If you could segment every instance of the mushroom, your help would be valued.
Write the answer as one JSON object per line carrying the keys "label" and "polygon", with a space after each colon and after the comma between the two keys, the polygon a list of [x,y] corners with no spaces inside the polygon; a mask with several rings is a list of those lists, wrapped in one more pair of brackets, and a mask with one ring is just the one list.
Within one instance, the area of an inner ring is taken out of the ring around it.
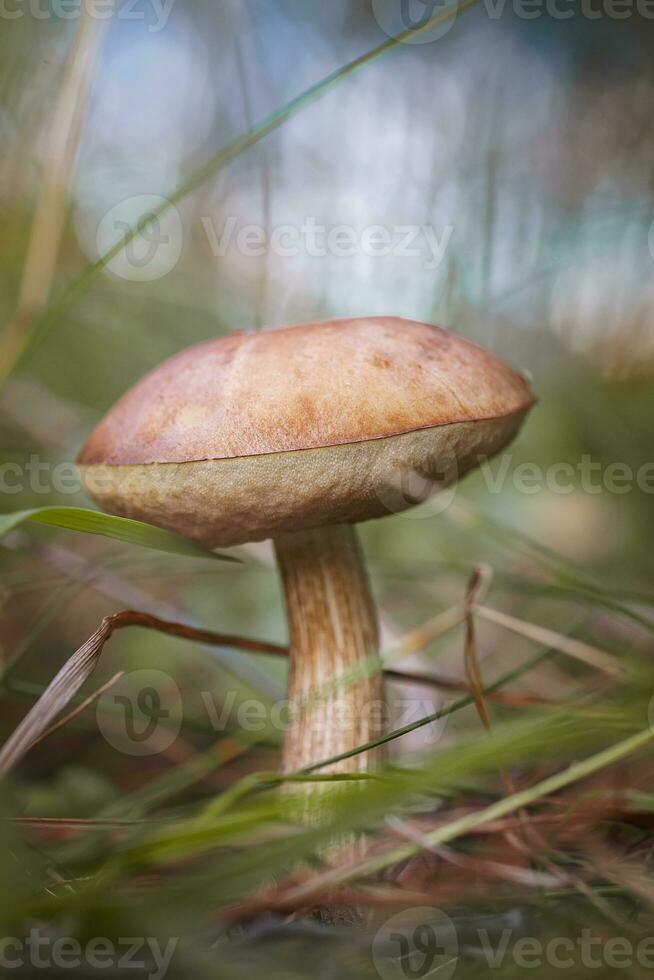
{"label": "mushroom", "polygon": [[[273,538],[286,601],[290,639],[289,703],[294,708],[285,737],[284,771],[296,771],[350,751],[382,735],[384,704],[377,619],[354,525],[416,504],[415,496],[397,491],[397,481],[412,473],[440,484],[447,484],[502,448],[514,437],[534,399],[523,376],[483,349],[436,326],[393,317],[361,317],[255,332],[241,332],[190,347],[156,367],[120,399],[93,432],[77,460],[87,489],[105,511],[147,521],[175,531],[212,549]],[[382,750],[376,749],[344,758],[324,771],[361,773],[379,764]]]}

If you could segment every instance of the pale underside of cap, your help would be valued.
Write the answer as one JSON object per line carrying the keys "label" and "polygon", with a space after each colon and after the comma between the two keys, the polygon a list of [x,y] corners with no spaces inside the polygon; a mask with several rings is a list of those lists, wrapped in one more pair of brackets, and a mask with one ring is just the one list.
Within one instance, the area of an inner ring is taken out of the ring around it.
{"label": "pale underside of cap", "polygon": [[213,547],[260,540],[290,531],[336,523],[352,523],[404,510],[419,501],[431,484],[445,486],[502,448],[515,436],[534,398],[524,377],[488,352],[442,329],[413,321],[376,317],[233,335],[190,348],[156,368],[125,395],[98,426],[80,454],[79,464],[87,490],[107,512],[149,521]]}
{"label": "pale underside of cap", "polygon": [[213,548],[261,540],[295,530],[341,523],[353,523],[404,511],[453,482],[485,458],[499,451],[516,434],[526,412],[520,412],[497,420],[457,423],[376,440],[339,446],[236,458],[182,463],[80,466],[86,488],[106,512],[152,522]]}

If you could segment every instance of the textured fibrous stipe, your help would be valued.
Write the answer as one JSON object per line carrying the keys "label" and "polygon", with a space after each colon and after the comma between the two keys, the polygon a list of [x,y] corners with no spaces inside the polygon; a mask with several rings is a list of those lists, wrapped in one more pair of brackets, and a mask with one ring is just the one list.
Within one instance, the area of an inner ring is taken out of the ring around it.
{"label": "textured fibrous stipe", "polygon": [[[354,528],[336,525],[330,528],[290,534],[276,540],[276,551],[283,583],[289,627],[291,661],[288,694],[291,716],[285,744],[283,763],[286,772],[295,772],[378,738],[383,732],[384,697],[376,613],[369,590]],[[366,771],[382,760],[382,750],[377,748],[324,768],[320,772],[356,773]]]}

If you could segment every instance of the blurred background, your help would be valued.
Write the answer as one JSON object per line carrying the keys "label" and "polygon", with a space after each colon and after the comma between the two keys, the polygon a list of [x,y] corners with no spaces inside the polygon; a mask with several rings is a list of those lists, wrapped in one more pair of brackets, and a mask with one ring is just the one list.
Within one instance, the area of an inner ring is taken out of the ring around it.
{"label": "blurred background", "polygon": [[[230,331],[348,315],[392,314],[437,322],[476,340],[530,372],[541,401],[515,453],[545,466],[552,461],[624,462],[637,470],[648,461],[654,343],[651,314],[654,263],[652,137],[650,130],[652,25],[635,10],[626,19],[578,16],[521,18],[519,5],[463,11],[436,40],[401,45],[337,85],[187,194],[127,256],[117,257],[57,316],[6,391],[3,448],[9,460],[37,451],[70,461],[95,420],[147,369],[188,344]],[[69,203],[50,295],[57,296],[128,227],[197,170],[212,154],[304,90],[385,39],[383,3],[332,2],[328,8],[289,2],[148,5],[145,1],[128,13],[93,22],[84,40],[94,59],[78,71],[79,118],[78,157],[67,170]],[[5,323],[14,317],[36,201],[54,154],[50,134],[79,20],[32,16],[26,2],[3,27],[0,200],[3,227],[0,302]],[[626,583],[651,568],[648,536],[642,529],[653,513],[650,497],[639,489],[620,495],[542,492],[516,500],[509,488],[484,504],[568,554],[608,567]],[[411,531],[399,522],[378,532],[394,540]],[[429,521],[430,547],[438,547],[438,521]],[[33,503],[28,491],[5,508]]]}
{"label": "blurred background", "polygon": [[[581,607],[529,575],[535,555],[549,554],[641,608],[652,602],[654,359],[654,23],[635,5],[613,17],[603,5],[544,7],[479,3],[430,35],[401,43],[331,85],[262,138],[194,177],[216,153],[285,104],[398,32],[398,5],[386,0],[246,0],[142,2],[107,17],[62,16],[55,3],[17,2],[0,16],[0,314],[22,357],[1,391],[2,511],[57,504],[90,506],[67,468],[96,421],[133,382],[162,359],[192,343],[227,333],[332,317],[389,314],[439,323],[493,350],[530,375],[539,400],[516,443],[486,470],[470,475],[445,503],[434,501],[361,528],[386,645],[460,599],[473,566],[485,562],[494,569],[493,601],[515,615],[619,649],[646,644],[640,629]],[[268,544],[241,549],[242,566],[214,565],[46,529],[14,530],[0,551],[4,679],[3,736],[10,732],[49,677],[109,612],[132,607],[214,628],[285,641],[284,617]],[[131,764],[100,736],[91,710],[26,759],[15,790],[24,814],[88,817],[188,759],[208,735],[198,689],[229,684],[239,696],[283,697],[286,667],[265,657],[179,644],[175,639],[137,631],[116,638],[97,672],[97,684],[122,668],[167,670],[184,692],[185,735],[164,753]],[[276,767],[279,736],[270,733],[244,755],[237,753],[191,791],[190,800],[224,788],[245,772]],[[527,640],[481,623],[479,656],[488,672],[508,669],[528,648]],[[393,750],[410,759],[477,722],[471,708],[426,739],[400,739]],[[524,690],[560,692],[569,676],[549,663],[523,679]],[[439,669],[462,678],[460,631],[438,641]],[[98,262],[137,220],[152,213],[127,251]],[[438,691],[415,688],[425,712],[444,703]],[[416,2],[415,17],[432,9]]]}

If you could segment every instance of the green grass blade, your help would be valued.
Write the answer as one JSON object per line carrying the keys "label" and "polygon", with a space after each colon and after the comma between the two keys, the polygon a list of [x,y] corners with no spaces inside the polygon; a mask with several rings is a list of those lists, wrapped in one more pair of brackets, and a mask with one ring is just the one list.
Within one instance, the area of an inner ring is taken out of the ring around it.
{"label": "green grass blade", "polygon": [[[330,90],[335,85],[351,76],[366,65],[399,46],[410,37],[458,15],[476,4],[479,0],[459,0],[441,11],[419,28],[411,28],[394,37],[389,37],[381,44],[333,72],[268,116],[260,123],[222,148],[170,193],[160,205],[147,214],[157,219],[208,179],[214,176],[244,151],[250,148]],[[41,340],[61,315],[94,281],[106,265],[140,234],[146,216],[141,216],[117,243],[94,263],[90,265],[66,288],[58,300],[49,307],[35,323],[31,333],[15,361],[0,373],[0,387],[29,350]]]}
{"label": "green grass blade", "polygon": [[25,522],[32,522],[90,534],[100,535],[123,542],[161,551],[194,557],[215,558],[228,561],[237,561],[233,557],[209,551],[173,533],[146,523],[126,518],[113,516],[89,509],[78,507],[51,506],[0,515],[0,538]]}
{"label": "green grass blade", "polygon": [[[363,743],[355,748],[316,763],[301,770],[297,775],[313,773],[322,768],[339,763],[354,756],[386,744],[442,719],[474,703],[474,695],[466,694],[440,709],[415,721],[368,742]],[[541,651],[523,664],[505,673],[483,689],[483,694],[487,695],[499,689],[533,668],[552,655],[553,651],[549,648]]]}
{"label": "green grass blade", "polygon": [[[513,813],[598,772],[648,745],[654,738],[654,732],[650,727],[581,761],[574,763],[564,770],[535,785],[503,798],[486,808],[465,815],[424,836],[424,846],[437,846],[449,843],[487,823]],[[396,849],[347,868],[340,868],[325,875],[322,880],[330,886],[368,876],[407,858],[421,850],[421,844],[407,844]]]}

